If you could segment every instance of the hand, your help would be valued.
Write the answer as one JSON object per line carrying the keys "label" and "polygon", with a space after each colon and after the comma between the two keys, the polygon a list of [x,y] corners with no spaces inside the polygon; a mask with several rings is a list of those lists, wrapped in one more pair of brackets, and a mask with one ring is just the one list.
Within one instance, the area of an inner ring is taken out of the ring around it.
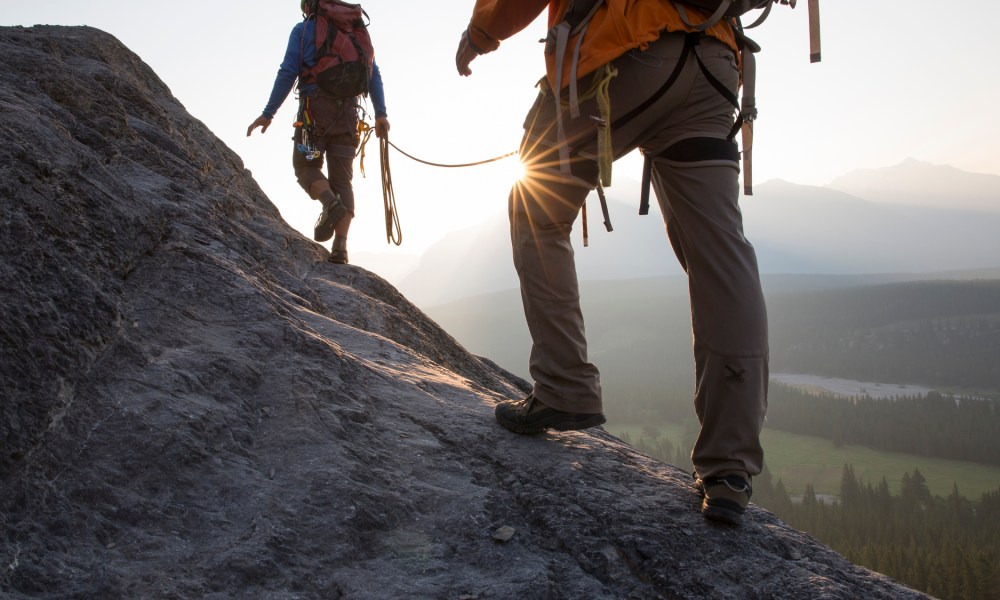
{"label": "hand", "polygon": [[470,76],[472,72],[468,65],[479,55],[472,47],[468,39],[468,32],[466,29],[462,34],[456,55],[456,66],[459,74],[463,76]]}
{"label": "hand", "polygon": [[378,117],[375,121],[375,133],[377,138],[387,138],[390,127],[389,120],[385,117]]}
{"label": "hand", "polygon": [[252,133],[256,128],[261,127],[261,134],[265,133],[267,129],[270,125],[273,120],[263,115],[260,115],[248,128],[247,133],[247,137],[250,137]]}

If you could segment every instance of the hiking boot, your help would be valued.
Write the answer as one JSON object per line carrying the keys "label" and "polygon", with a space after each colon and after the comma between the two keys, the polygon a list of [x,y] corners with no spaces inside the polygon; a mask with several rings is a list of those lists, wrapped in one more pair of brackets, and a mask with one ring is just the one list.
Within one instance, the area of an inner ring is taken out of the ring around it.
{"label": "hiking boot", "polygon": [[697,479],[696,484],[697,489],[703,496],[701,511],[704,517],[708,519],[733,525],[740,525],[746,508],[752,494],[752,488],[747,479],[738,474],[729,474],[722,476],[711,476],[704,479]]}
{"label": "hiking boot", "polygon": [[336,226],[347,213],[347,210],[336,194],[331,193],[329,199],[324,199],[324,207],[314,227],[314,240],[318,242],[324,242],[328,240],[333,236]]}
{"label": "hiking boot", "polygon": [[337,264],[348,264],[347,241],[347,236],[338,234],[334,238],[331,249],[330,255],[328,259],[329,262]]}
{"label": "hiking boot", "polygon": [[580,430],[600,425],[607,421],[602,413],[576,413],[561,411],[549,407],[530,394],[526,399],[518,401],[507,401],[499,403],[496,407],[495,412],[496,419],[502,426],[515,433],[528,435],[541,433],[548,429],[552,429],[557,431]]}
{"label": "hiking boot", "polygon": [[332,247],[328,261],[335,264],[348,264],[348,255],[346,247],[342,248],[338,248],[334,247],[333,249]]}

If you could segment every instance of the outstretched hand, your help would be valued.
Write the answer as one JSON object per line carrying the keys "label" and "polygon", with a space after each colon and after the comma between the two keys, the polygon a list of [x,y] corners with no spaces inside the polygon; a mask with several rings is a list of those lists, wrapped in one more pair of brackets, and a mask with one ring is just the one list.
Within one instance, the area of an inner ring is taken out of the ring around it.
{"label": "outstretched hand", "polygon": [[273,120],[263,115],[260,115],[248,128],[247,133],[247,137],[250,137],[252,133],[256,128],[261,127],[261,134],[265,133],[272,121]]}
{"label": "outstretched hand", "polygon": [[469,66],[472,61],[479,55],[472,47],[468,39],[468,32],[466,29],[462,34],[456,55],[456,66],[459,74],[463,76],[470,76],[472,72]]}

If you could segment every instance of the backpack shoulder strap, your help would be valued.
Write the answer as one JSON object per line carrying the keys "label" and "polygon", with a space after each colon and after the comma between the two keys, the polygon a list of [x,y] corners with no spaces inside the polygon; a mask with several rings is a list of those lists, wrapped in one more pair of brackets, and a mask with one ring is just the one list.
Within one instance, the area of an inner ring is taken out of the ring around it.
{"label": "backpack shoulder strap", "polygon": [[562,104],[560,98],[563,71],[569,39],[575,35],[580,36],[571,56],[569,88],[569,105],[571,116],[579,117],[579,108],[576,75],[580,47],[583,36],[593,16],[605,0],[573,0],[563,16],[563,20],[550,29],[546,38],[546,53],[555,53],[555,65],[553,93],[556,111],[557,137],[560,143],[559,148],[560,167],[562,172],[569,174],[569,153],[562,116]]}
{"label": "backpack shoulder strap", "polygon": [[720,0],[719,5],[708,19],[700,23],[693,23],[689,18],[687,12],[682,3],[674,2],[673,3],[685,25],[697,31],[705,31],[720,21],[724,17],[733,0]]}

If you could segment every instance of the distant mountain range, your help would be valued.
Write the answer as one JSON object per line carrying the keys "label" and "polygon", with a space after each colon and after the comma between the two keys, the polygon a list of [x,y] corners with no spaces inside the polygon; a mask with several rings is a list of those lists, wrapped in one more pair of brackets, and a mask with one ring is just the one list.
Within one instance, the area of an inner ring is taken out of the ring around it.
{"label": "distant mountain range", "polygon": [[[912,160],[893,167],[859,171],[843,176],[826,187],[806,186],[775,180],[756,186],[754,196],[741,199],[747,236],[757,249],[762,273],[869,275],[890,274],[1000,268],[1000,178]],[[410,275],[396,279],[399,289],[420,306],[432,306],[465,297],[518,287],[511,259],[506,213],[499,213],[477,227],[449,235],[430,248]],[[682,274],[668,244],[658,209],[643,218],[637,215],[639,183],[622,177],[608,194],[613,232],[605,233],[596,196],[589,198],[590,246],[584,249],[578,223],[573,235],[580,280],[630,279]]]}
{"label": "distant mountain range", "polygon": [[908,159],[898,165],[886,168],[858,170],[836,179],[826,187],[876,202],[931,207],[946,206],[951,209],[973,211],[1000,213],[1000,177],[995,175],[970,173],[945,165],[936,165],[912,159]]}

